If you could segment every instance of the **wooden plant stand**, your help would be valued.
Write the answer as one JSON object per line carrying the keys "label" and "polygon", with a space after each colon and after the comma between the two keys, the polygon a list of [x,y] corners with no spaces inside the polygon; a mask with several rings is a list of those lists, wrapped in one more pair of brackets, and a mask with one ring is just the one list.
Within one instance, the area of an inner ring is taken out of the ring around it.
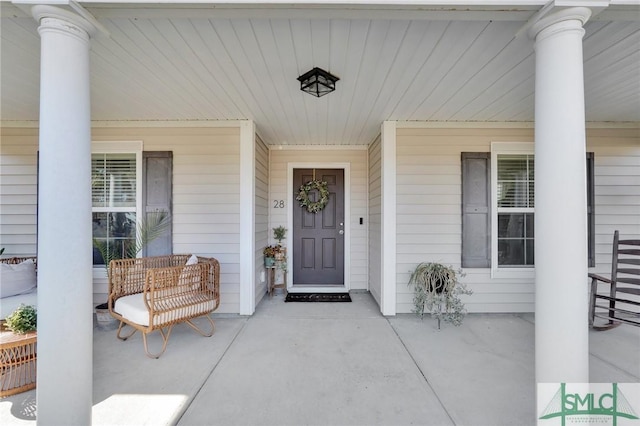
{"label": "wooden plant stand", "polygon": [[0,397],[5,397],[29,390],[36,388],[37,332],[31,332],[24,334],[16,334],[6,329],[3,322],[0,328]]}
{"label": "wooden plant stand", "polygon": [[276,284],[275,279],[276,281],[276,269],[280,268],[277,260],[275,265],[270,267],[266,267],[268,274],[268,286],[267,290],[270,298],[273,297],[274,290],[277,288],[282,288],[284,291],[285,298],[287,294],[286,270],[283,274],[283,282]]}

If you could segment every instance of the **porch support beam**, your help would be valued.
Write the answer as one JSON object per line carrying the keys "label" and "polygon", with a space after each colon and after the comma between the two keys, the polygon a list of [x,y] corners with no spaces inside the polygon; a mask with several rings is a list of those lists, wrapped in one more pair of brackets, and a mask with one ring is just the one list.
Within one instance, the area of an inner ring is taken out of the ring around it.
{"label": "porch support beam", "polygon": [[535,40],[536,65],[535,80],[535,258],[536,269],[535,288],[535,358],[537,383],[573,382],[589,383],[589,356],[587,310],[587,245],[586,148],[582,40],[584,33],[583,25],[591,15],[590,8],[574,7],[550,13],[531,27],[530,34]]}
{"label": "porch support beam", "polygon": [[93,364],[92,359],[93,336],[91,190],[90,71],[89,66],[90,37],[97,31],[90,22],[72,12],[51,6],[38,5],[32,8],[32,13],[39,25],[38,30],[41,40],[38,220],[38,364],[37,391],[38,425],[91,425]]}

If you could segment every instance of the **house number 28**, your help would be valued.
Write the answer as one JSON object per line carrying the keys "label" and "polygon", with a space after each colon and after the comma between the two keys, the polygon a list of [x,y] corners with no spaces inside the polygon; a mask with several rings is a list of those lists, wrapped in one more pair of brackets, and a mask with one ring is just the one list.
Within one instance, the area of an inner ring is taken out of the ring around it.
{"label": "house number 28", "polygon": [[285,206],[285,201],[283,200],[273,200],[274,204],[273,208],[284,208]]}

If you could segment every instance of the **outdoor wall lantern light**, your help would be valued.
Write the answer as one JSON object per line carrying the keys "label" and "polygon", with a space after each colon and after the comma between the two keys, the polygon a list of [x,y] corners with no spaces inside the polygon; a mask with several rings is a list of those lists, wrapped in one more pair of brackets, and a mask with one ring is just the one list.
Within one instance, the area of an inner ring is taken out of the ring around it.
{"label": "outdoor wall lantern light", "polygon": [[301,76],[298,79],[301,85],[300,89],[305,92],[317,97],[323,96],[335,90],[335,82],[339,80],[339,78],[319,68],[315,67],[314,68]]}

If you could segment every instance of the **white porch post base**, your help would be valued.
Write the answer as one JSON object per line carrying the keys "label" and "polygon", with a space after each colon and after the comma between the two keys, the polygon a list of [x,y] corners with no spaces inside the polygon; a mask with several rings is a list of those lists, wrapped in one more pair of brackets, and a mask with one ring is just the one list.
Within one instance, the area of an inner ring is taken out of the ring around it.
{"label": "white porch post base", "polygon": [[589,356],[587,310],[587,266],[586,153],[582,46],[583,26],[590,16],[590,9],[576,7],[555,12],[544,18],[532,27],[532,34],[535,38],[536,64],[535,97],[535,257],[536,270],[535,345],[536,383],[567,382],[589,382]]}
{"label": "white porch post base", "polygon": [[89,42],[93,29],[85,20],[67,11],[48,6],[33,6],[33,15],[40,25],[38,29],[41,37],[41,70],[38,213],[38,335],[37,412],[39,425],[91,425],[92,395],[92,348],[93,344],[92,275],[91,180],[91,162]]}

